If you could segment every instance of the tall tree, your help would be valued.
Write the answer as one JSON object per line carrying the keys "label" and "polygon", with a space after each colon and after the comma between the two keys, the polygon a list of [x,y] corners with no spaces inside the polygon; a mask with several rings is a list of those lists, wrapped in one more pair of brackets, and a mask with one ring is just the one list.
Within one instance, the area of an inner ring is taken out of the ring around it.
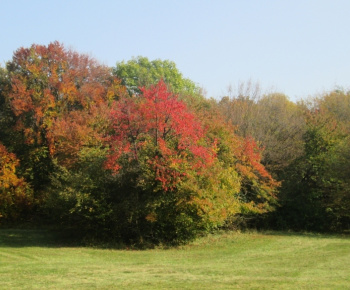
{"label": "tall tree", "polygon": [[[192,236],[195,229],[199,227],[201,218],[193,199],[194,193],[186,190],[184,185],[189,181],[189,175],[198,175],[201,170],[213,163],[215,147],[207,143],[204,129],[182,101],[179,101],[173,93],[169,92],[165,83],[161,80],[157,85],[141,89],[142,97],[126,98],[116,103],[111,115],[113,126],[113,133],[110,140],[111,144],[110,154],[107,163],[107,167],[119,175],[122,184],[128,184],[128,197],[123,193],[121,204],[126,204],[133,199],[132,208],[128,207],[127,213],[134,224],[134,229],[140,231],[139,235],[150,235],[145,229],[149,228],[158,239],[163,239],[168,235],[171,240],[179,240],[188,238],[187,235]],[[197,222],[190,223],[187,230],[184,223],[190,219]],[[176,234],[188,230],[187,234]],[[140,226],[144,230],[141,234]],[[168,217],[173,216],[173,221]]]}
{"label": "tall tree", "polygon": [[47,178],[52,166],[51,157],[56,156],[63,162],[75,157],[80,146],[98,143],[97,133],[100,129],[97,116],[102,116],[108,105],[125,90],[120,83],[112,74],[109,68],[99,64],[88,56],[64,48],[62,44],[55,42],[46,46],[33,44],[30,48],[20,48],[14,54],[12,61],[7,63],[7,68],[10,84],[6,97],[14,114],[15,124],[13,129],[21,134],[23,141],[18,143],[18,147],[15,151],[18,157],[23,160],[21,163],[23,175],[34,185],[35,189],[39,189],[50,181]]}

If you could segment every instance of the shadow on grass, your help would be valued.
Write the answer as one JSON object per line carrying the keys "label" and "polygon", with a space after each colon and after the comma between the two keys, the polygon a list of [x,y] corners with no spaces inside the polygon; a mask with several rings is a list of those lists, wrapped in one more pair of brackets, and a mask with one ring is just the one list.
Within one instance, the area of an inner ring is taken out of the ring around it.
{"label": "shadow on grass", "polygon": [[82,246],[82,243],[78,236],[72,231],[66,230],[59,230],[37,229],[0,229],[0,247],[38,247],[75,247]]}
{"label": "shadow on grass", "polygon": [[40,247],[54,248],[73,247],[84,247],[100,249],[129,250],[146,250],[154,247],[143,245],[128,245],[115,241],[103,241],[90,238],[85,238],[75,230],[67,229],[38,229],[16,228],[0,228],[0,249],[3,248]]}
{"label": "shadow on grass", "polygon": [[[136,246],[132,247],[121,244],[101,243],[90,242],[85,240],[74,231],[73,230],[33,229],[16,229],[0,228],[0,248],[43,247],[51,248],[72,247],[85,247],[117,249],[130,249],[139,250],[152,248],[154,247],[142,247]],[[331,238],[329,239],[337,238],[350,239],[350,234],[347,233],[343,234],[330,234],[320,233],[304,232],[282,231],[258,231],[259,234],[267,236],[279,236],[300,237],[320,239]],[[247,233],[252,233],[251,231],[247,231]]]}
{"label": "shadow on grass", "polygon": [[279,236],[287,236],[292,237],[294,236],[311,238],[320,239],[320,238],[325,239],[330,238],[328,239],[340,238],[349,239],[350,237],[350,233],[327,233],[307,232],[287,231],[262,231],[261,233],[266,234],[264,235]]}

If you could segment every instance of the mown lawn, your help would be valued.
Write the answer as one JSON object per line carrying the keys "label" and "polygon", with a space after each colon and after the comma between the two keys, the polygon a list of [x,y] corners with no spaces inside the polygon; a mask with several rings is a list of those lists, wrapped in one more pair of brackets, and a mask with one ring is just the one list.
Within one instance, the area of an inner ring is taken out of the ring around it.
{"label": "mown lawn", "polygon": [[309,234],[269,233],[223,233],[202,238],[186,246],[170,249],[134,250],[101,249],[75,246],[47,231],[0,229],[0,289],[87,289],[91,288],[104,289],[230,289],[234,288],[265,289],[279,289],[283,288],[296,289],[350,289],[350,237]]}

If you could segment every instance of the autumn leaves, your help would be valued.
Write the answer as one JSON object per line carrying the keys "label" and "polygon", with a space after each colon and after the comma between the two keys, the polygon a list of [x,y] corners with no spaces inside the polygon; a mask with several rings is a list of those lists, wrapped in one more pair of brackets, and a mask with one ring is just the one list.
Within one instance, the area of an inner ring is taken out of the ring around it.
{"label": "autumn leaves", "polygon": [[[102,237],[110,236],[128,242],[138,242],[146,240],[153,242],[181,243],[195,237],[200,233],[220,227],[237,214],[258,214],[271,210],[276,202],[276,189],[279,185],[266,170],[261,162],[261,151],[253,139],[240,137],[235,134],[233,127],[222,120],[215,108],[202,97],[195,97],[196,105],[191,105],[190,99],[198,92],[192,94],[187,101],[183,90],[180,99],[162,78],[156,83],[146,85],[135,91],[128,90],[109,68],[101,65],[87,56],[66,49],[57,41],[46,46],[35,45],[17,50],[1,76],[1,132],[0,193],[2,203],[0,210],[3,222],[12,215],[12,220],[33,218],[44,215],[53,223],[76,227],[86,235]],[[11,212],[19,203],[21,207],[16,217]],[[17,197],[11,200],[7,198],[11,192],[17,192]],[[26,204],[19,198],[26,195]],[[36,207],[30,206],[32,199]]]}

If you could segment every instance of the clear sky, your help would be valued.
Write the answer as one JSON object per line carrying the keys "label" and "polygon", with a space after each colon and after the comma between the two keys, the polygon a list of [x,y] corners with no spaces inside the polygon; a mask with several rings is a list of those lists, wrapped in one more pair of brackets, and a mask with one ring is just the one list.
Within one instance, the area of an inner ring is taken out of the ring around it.
{"label": "clear sky", "polygon": [[46,45],[56,39],[66,46],[82,53],[87,53],[106,65],[115,66],[116,62],[130,59],[137,56],[147,56],[150,60],[159,59],[173,60],[184,76],[206,89],[208,97],[218,97],[224,96],[230,83],[234,88],[240,82],[251,80],[260,83],[263,89],[273,89],[286,94],[293,100],[302,98],[333,89],[338,85],[348,90],[350,86],[350,0],[344,0],[158,0],[68,0],[0,0],[0,59],[1,65],[12,58],[13,52],[21,46],[28,47],[33,43]]}

